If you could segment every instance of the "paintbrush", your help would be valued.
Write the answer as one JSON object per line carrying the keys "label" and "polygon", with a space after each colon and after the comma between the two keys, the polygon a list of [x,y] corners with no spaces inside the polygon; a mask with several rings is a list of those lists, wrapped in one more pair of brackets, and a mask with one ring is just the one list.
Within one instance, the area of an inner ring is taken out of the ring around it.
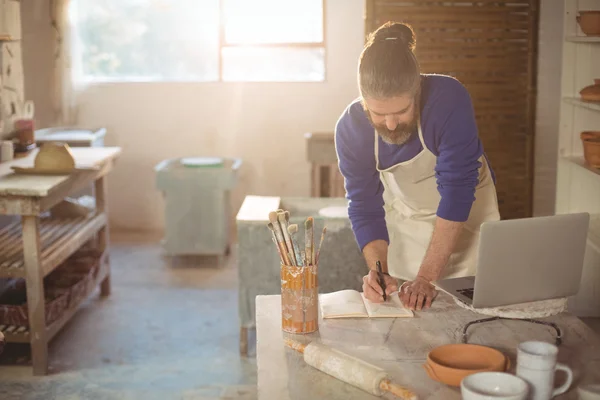
{"label": "paintbrush", "polygon": [[305,262],[307,266],[312,265],[313,255],[313,222],[314,222],[312,217],[308,217],[305,222],[305,258],[306,256]]}
{"label": "paintbrush", "polygon": [[282,211],[277,213],[278,219],[288,251],[288,256],[292,263],[291,265],[296,266],[296,258],[294,252],[293,245],[290,236],[288,232],[288,223],[286,219],[285,213]]}
{"label": "paintbrush", "polygon": [[282,255],[281,248],[276,238],[276,235],[274,229],[273,224],[269,222],[267,225],[271,232],[272,236],[273,243],[276,245],[278,253],[280,257],[281,262],[284,263],[284,260]]}
{"label": "paintbrush", "polygon": [[314,221],[313,223],[313,227],[311,235],[311,265],[316,265],[316,259],[317,249],[315,240],[315,236],[314,232],[315,230]]}
{"label": "paintbrush", "polygon": [[319,261],[320,254],[322,246],[324,241],[324,237],[326,233],[326,227],[324,227],[322,231],[322,233],[319,244],[319,247],[317,251],[316,256],[315,265],[318,265]]}
{"label": "paintbrush", "polygon": [[295,240],[295,235],[297,234],[298,230],[298,225],[296,224],[290,224],[287,229],[290,237],[290,239],[293,245],[294,252],[296,259],[296,263],[298,266],[302,266],[303,264],[299,248],[296,241]]}
{"label": "paintbrush", "polygon": [[285,265],[292,265],[288,255],[288,251],[286,247],[285,240],[283,236],[281,228],[278,222],[278,218],[277,213],[273,211],[269,213],[269,219],[274,229],[274,230],[279,247],[280,245],[281,253]]}

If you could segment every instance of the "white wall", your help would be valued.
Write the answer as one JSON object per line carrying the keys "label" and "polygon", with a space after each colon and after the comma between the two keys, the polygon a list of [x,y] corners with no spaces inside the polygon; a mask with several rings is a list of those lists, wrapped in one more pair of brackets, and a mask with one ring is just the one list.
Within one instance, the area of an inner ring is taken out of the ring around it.
{"label": "white wall", "polygon": [[[106,144],[123,147],[123,154],[109,180],[110,219],[113,229],[160,230],[163,226],[163,201],[155,186],[153,166],[165,158],[185,156],[216,156],[239,157],[244,161],[239,185],[234,196],[234,211],[238,208],[245,194],[297,196],[309,196],[309,165],[305,160],[304,132],[333,130],[336,120],[348,103],[357,96],[355,72],[358,58],[364,41],[363,0],[327,0],[327,83],[252,83],[244,84],[222,83],[148,83],[104,84],[89,88],[81,95],[80,124],[88,126],[105,126],[108,130]],[[33,83],[27,88],[35,99],[46,100],[45,90]],[[29,4],[27,12],[39,14],[44,7]],[[43,23],[36,31],[38,39],[41,30],[48,31]],[[39,56],[30,51],[29,59],[32,63]],[[51,109],[42,107],[40,112],[51,116]]]}
{"label": "white wall", "polygon": [[553,1],[541,1],[538,58],[538,87],[536,117],[533,207],[535,216],[550,215],[554,214],[555,204],[559,117],[560,113],[562,53],[563,33],[563,2]]}
{"label": "white wall", "polygon": [[25,88],[26,98],[35,101],[35,117],[36,127],[47,127],[53,120],[55,115],[52,105],[53,54],[53,31],[50,21],[50,1],[21,1],[22,36],[23,48],[23,58],[25,81]]}
{"label": "white wall", "polygon": [[[79,121],[83,125],[108,127],[107,145],[123,146],[124,153],[110,179],[109,192],[111,222],[114,229],[161,230],[163,225],[163,200],[155,187],[153,167],[162,159],[189,155],[241,157],[244,161],[240,182],[234,197],[234,209],[238,208],[245,194],[304,196],[309,194],[309,166],[305,160],[303,132],[332,130],[336,119],[345,106],[357,95],[355,72],[364,37],[363,0],[327,0],[327,82],[306,84],[251,83],[247,84],[213,83],[157,83],[105,84],[89,88],[83,94]],[[562,10],[558,2],[542,3],[540,19],[538,97],[535,156],[534,212],[538,215],[552,214],[554,210],[554,193],[556,182],[556,158],[560,77],[560,57]],[[49,126],[55,117],[51,102],[52,29],[49,22],[49,2],[24,2],[22,7],[26,96],[36,102],[36,121],[38,127]]]}

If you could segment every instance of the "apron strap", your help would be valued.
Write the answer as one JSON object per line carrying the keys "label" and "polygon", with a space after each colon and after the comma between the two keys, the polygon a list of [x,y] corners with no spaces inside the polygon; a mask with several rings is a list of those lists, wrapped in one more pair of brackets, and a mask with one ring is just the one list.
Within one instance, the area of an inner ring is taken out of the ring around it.
{"label": "apron strap", "polygon": [[379,160],[378,156],[379,148],[378,141],[379,143],[377,131],[375,129],[373,130],[374,134],[374,152],[376,164],[376,168],[379,172],[380,171],[379,164]]}
{"label": "apron strap", "polygon": [[420,118],[419,119],[417,122],[417,125],[418,135],[423,148],[425,150],[429,151],[429,150],[426,146],[423,135],[421,127]]}

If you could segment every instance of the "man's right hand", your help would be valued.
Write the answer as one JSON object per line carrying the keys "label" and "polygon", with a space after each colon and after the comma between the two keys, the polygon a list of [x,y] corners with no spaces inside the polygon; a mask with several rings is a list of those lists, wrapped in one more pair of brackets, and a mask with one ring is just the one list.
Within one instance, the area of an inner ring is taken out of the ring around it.
{"label": "man's right hand", "polygon": [[[372,302],[376,303],[380,303],[384,301],[383,296],[383,290],[379,284],[378,275],[377,271],[371,269],[368,274],[363,277],[363,292],[366,298]],[[398,283],[396,279],[384,273],[384,277],[386,286],[386,295],[390,295],[392,293],[398,290]]]}

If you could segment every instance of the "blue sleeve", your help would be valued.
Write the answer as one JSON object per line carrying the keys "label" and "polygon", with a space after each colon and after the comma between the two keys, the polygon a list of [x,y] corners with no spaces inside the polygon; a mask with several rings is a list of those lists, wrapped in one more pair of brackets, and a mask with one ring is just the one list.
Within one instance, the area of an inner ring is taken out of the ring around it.
{"label": "blue sleeve", "polygon": [[361,251],[365,245],[374,240],[381,239],[389,243],[389,238],[386,226],[383,195],[383,187],[376,166],[374,151],[374,131],[365,115],[363,109],[356,109],[361,105],[354,102],[342,115],[336,124],[335,135],[335,142],[339,168],[343,177],[349,205],[348,212],[354,234]]}
{"label": "blue sleeve", "polygon": [[441,197],[436,216],[452,221],[463,222],[468,219],[472,205],[475,199],[475,192],[479,179],[479,169],[482,165],[479,159],[483,153],[483,149],[479,136],[472,103],[468,91],[460,82],[453,80],[444,89],[439,91],[428,103],[428,107],[436,117],[432,119],[437,126],[433,126],[437,157],[436,174],[438,189]]}

